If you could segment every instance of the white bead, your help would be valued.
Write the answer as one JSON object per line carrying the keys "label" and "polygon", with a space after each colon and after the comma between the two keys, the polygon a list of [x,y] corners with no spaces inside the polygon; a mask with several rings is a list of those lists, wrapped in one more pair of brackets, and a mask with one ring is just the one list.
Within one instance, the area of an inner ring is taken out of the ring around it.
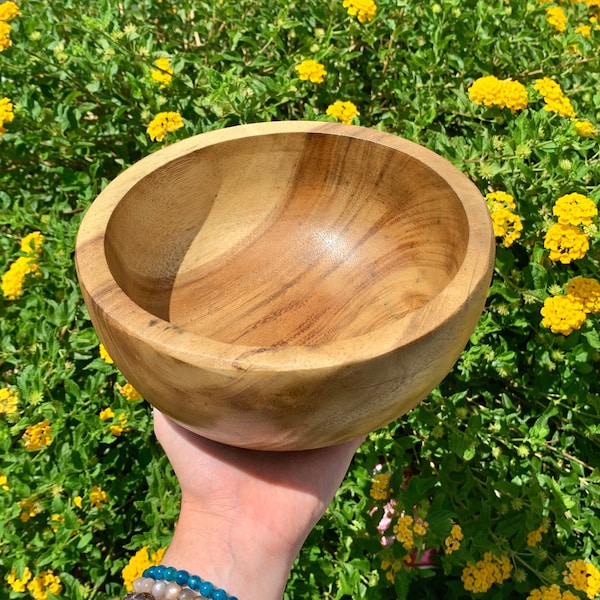
{"label": "white bead", "polygon": [[134,591],[137,593],[150,593],[153,586],[155,582],[155,579],[142,577],[135,580],[133,584]]}
{"label": "white bead", "polygon": [[180,592],[178,596],[178,600],[192,600],[196,597],[196,593],[192,590],[189,588],[185,588],[180,591]]}
{"label": "white bead", "polygon": [[152,587],[151,593],[156,600],[164,600],[167,587],[167,582],[163,581],[156,581]]}
{"label": "white bead", "polygon": [[173,582],[169,582],[166,588],[164,595],[165,600],[177,600],[179,592],[181,588],[177,583]]}

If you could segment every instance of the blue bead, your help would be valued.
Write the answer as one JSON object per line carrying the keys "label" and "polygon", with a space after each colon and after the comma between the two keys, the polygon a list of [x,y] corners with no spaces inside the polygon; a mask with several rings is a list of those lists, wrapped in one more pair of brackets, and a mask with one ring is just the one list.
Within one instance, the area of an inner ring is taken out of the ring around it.
{"label": "blue bead", "polygon": [[191,575],[188,580],[187,585],[191,590],[198,591],[202,582],[201,578],[195,575]]}
{"label": "blue bead", "polygon": [[227,596],[226,592],[222,589],[216,589],[215,591],[214,589],[212,596],[213,600],[227,600]]}
{"label": "blue bead", "polygon": [[186,584],[189,579],[190,575],[188,571],[184,570],[178,570],[175,575],[175,582],[180,585],[182,586]]}
{"label": "blue bead", "polygon": [[238,598],[234,596],[229,596],[229,600],[238,600]]}
{"label": "blue bead", "polygon": [[144,570],[142,576],[148,578],[155,578],[155,571],[156,567],[155,566],[151,566]]}
{"label": "blue bead", "polygon": [[174,581],[177,571],[178,570],[173,567],[169,567],[165,569],[164,576],[164,580],[168,581],[169,582]]}
{"label": "blue bead", "polygon": [[161,565],[154,568],[154,579],[158,580],[162,580],[164,577],[164,573],[166,569],[167,568]]}
{"label": "blue bead", "polygon": [[203,581],[199,586],[199,590],[203,597],[210,598],[214,588],[213,584],[207,581]]}

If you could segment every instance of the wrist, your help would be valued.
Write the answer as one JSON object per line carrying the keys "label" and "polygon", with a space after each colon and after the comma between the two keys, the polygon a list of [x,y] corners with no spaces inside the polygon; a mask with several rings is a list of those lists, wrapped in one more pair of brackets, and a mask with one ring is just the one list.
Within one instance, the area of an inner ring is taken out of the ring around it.
{"label": "wrist", "polygon": [[260,524],[256,527],[245,519],[237,519],[235,511],[209,512],[184,500],[172,541],[163,558],[163,564],[187,571],[198,576],[242,600],[281,600],[293,562],[299,549],[272,538],[267,531],[261,531]]}

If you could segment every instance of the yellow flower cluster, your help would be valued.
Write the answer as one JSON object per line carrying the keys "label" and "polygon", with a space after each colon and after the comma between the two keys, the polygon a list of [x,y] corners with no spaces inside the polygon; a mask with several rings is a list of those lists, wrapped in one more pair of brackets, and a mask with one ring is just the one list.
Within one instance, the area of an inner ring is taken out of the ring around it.
{"label": "yellow flower cluster", "polygon": [[12,414],[16,413],[17,409],[18,399],[18,391],[8,388],[0,388],[0,414]]}
{"label": "yellow flower cluster", "polygon": [[[109,429],[110,433],[116,437],[118,437],[126,430],[127,418],[124,413],[121,413],[117,416],[116,423],[110,424]],[[100,412],[99,415],[100,420],[105,421],[115,418],[115,412],[109,407]]]}
{"label": "yellow flower cluster", "polygon": [[488,107],[509,108],[513,114],[518,110],[524,110],[528,105],[528,93],[524,85],[519,82],[509,79],[501,80],[494,76],[490,75],[479,78],[473,82],[468,91],[469,97],[474,103]]}
{"label": "yellow flower cluster", "polygon": [[545,300],[540,312],[543,318],[541,322],[542,326],[550,329],[553,333],[568,336],[575,330],[580,328],[586,320],[586,315],[580,302],[569,294],[549,297]]}
{"label": "yellow flower cluster", "polygon": [[381,561],[381,568],[386,571],[385,575],[387,580],[392,583],[394,582],[397,574],[400,570],[404,564],[400,559],[390,557],[388,558],[383,558]]}
{"label": "yellow flower cluster", "polygon": [[550,586],[542,586],[531,591],[526,600],[579,600],[579,597],[568,591],[563,592],[557,584],[553,584]]}
{"label": "yellow flower cluster", "polygon": [[46,419],[38,423],[27,427],[22,437],[26,451],[35,451],[51,444],[52,440],[52,427],[49,421]]}
{"label": "yellow flower cluster", "polygon": [[298,73],[300,79],[306,81],[310,81],[313,83],[322,83],[327,74],[324,65],[314,60],[303,60],[300,64],[295,66],[295,68]]}
{"label": "yellow flower cluster", "polygon": [[548,528],[543,525],[528,533],[527,538],[527,545],[530,547],[535,547],[541,542],[543,534],[548,532]]}
{"label": "yellow flower cluster", "polygon": [[566,563],[567,570],[563,572],[564,580],[565,583],[572,586],[577,590],[585,593],[589,599],[595,598],[600,592],[600,572],[591,562],[579,559]]}
{"label": "yellow flower cluster", "polygon": [[48,593],[58,597],[62,590],[62,583],[59,577],[50,570],[43,571],[39,576],[33,577],[30,569],[25,565],[22,577],[19,578],[14,568],[11,571],[7,577],[7,581],[13,591],[19,593],[30,592],[34,600],[48,600]]}
{"label": "yellow flower cluster", "polygon": [[343,7],[347,9],[348,15],[353,16],[357,16],[359,22],[364,23],[368,21],[372,21],[376,15],[377,11],[377,6],[373,0],[343,0]]}
{"label": "yellow flower cluster", "polygon": [[98,486],[93,486],[90,495],[90,504],[99,510],[102,506],[108,502],[108,496],[106,492],[102,488]]}
{"label": "yellow flower cluster", "polygon": [[588,226],[592,224],[593,220],[598,214],[598,210],[594,201],[585,195],[578,193],[572,193],[561,196],[557,199],[553,207],[553,213],[560,224],[576,225]]}
{"label": "yellow flower cluster", "polygon": [[534,84],[534,89],[540,93],[545,102],[544,109],[549,112],[553,112],[566,117],[575,118],[575,111],[569,99],[564,94],[560,85],[547,76],[537,80]]}
{"label": "yellow flower cluster", "polygon": [[388,474],[376,474],[371,486],[370,495],[374,500],[386,500],[388,497],[390,492],[389,488],[389,484],[391,476]]}
{"label": "yellow flower cluster", "polygon": [[126,383],[126,384],[122,386],[117,383],[116,387],[120,394],[128,400],[132,401],[136,401],[142,399],[141,395],[130,383]]}
{"label": "yellow flower cluster", "polygon": [[151,566],[160,564],[162,560],[166,548],[160,549],[154,552],[150,553],[149,546],[144,546],[131,557],[128,563],[123,569],[121,573],[126,590],[130,593],[133,589],[133,582],[140,577],[145,569]]}
{"label": "yellow flower cluster", "polygon": [[445,553],[450,554],[456,551],[460,548],[460,544],[464,537],[461,527],[457,524],[453,524],[450,534],[445,540]]}
{"label": "yellow flower cluster", "polygon": [[29,498],[18,502],[18,505],[21,510],[20,519],[23,522],[27,522],[42,512],[43,508],[39,501],[35,501]]}
{"label": "yellow flower cluster", "polygon": [[516,204],[513,196],[505,192],[499,191],[487,194],[486,198],[492,221],[495,236],[501,238],[504,247],[509,247],[520,237],[523,227],[520,217],[514,212],[516,208]]}
{"label": "yellow flower cluster", "polygon": [[569,281],[566,285],[566,294],[571,296],[581,303],[584,313],[593,313],[595,314],[600,312],[600,281],[595,279],[578,276]]}
{"label": "yellow flower cluster", "polygon": [[112,365],[114,362],[105,347],[101,342],[99,345],[99,353],[101,358],[107,363]]}
{"label": "yellow flower cluster", "polygon": [[575,130],[577,134],[583,137],[594,137],[596,134],[596,130],[593,124],[589,121],[585,120],[581,120],[575,119]]}
{"label": "yellow flower cluster", "polygon": [[461,579],[465,590],[475,593],[485,592],[491,588],[495,583],[501,583],[510,577],[512,570],[512,565],[509,559],[504,555],[499,557],[491,552],[486,552],[483,559],[479,561],[475,564],[468,562],[462,573]]}
{"label": "yellow flower cluster", "polygon": [[10,34],[12,29],[8,22],[21,13],[16,3],[9,0],[0,5],[0,51],[1,51],[10,46],[12,42],[10,38]]}
{"label": "yellow flower cluster", "polygon": [[327,107],[326,114],[345,124],[351,124],[354,118],[356,118],[359,114],[358,110],[355,104],[349,101],[337,101]]}
{"label": "yellow flower cluster", "polygon": [[564,264],[568,264],[574,260],[583,258],[589,249],[589,242],[587,232],[580,227],[589,227],[598,213],[596,205],[590,198],[578,193],[571,193],[560,197],[553,207],[553,214],[558,217],[558,222],[551,226],[544,237],[544,247],[550,251],[549,258],[553,261],[559,261]]}
{"label": "yellow flower cluster", "polygon": [[184,124],[181,116],[176,112],[160,112],[149,124],[147,128],[147,132],[152,141],[162,141],[167,133],[171,133],[181,128]]}
{"label": "yellow flower cluster", "polygon": [[162,89],[170,85],[172,80],[173,70],[170,63],[170,58],[166,57],[155,59],[156,69],[152,69],[151,74],[152,80],[160,84],[158,89]]}
{"label": "yellow flower cluster", "polygon": [[415,546],[414,535],[421,537],[425,535],[429,526],[428,522],[418,517],[414,518],[407,515],[401,515],[398,519],[396,524],[393,529],[397,541],[408,551],[412,550]]}
{"label": "yellow flower cluster", "polygon": [[[7,132],[3,124],[14,121],[14,111],[12,102],[8,98],[4,97],[5,98],[0,98],[0,136]],[[0,36],[1,34],[2,23],[0,20]]]}
{"label": "yellow flower cluster", "polygon": [[546,9],[546,19],[549,25],[559,32],[563,33],[566,29],[567,23],[567,18],[565,13],[562,8],[557,6],[553,6]]}
{"label": "yellow flower cluster", "polygon": [[26,255],[18,258],[9,268],[7,272],[3,274],[0,286],[5,297],[10,300],[14,300],[22,294],[24,282],[28,274],[41,275],[37,261],[37,256],[41,251],[42,245],[44,238],[42,234],[36,231],[22,238],[21,243],[21,249]]}

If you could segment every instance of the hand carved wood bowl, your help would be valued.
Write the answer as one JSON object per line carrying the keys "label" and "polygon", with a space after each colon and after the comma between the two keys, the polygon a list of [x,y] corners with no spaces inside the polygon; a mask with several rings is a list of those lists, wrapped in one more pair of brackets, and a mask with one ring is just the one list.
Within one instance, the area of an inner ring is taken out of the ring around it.
{"label": "hand carved wood bowl", "polygon": [[297,450],[331,445],[363,435],[400,417],[425,397],[445,377],[461,353],[483,310],[493,266],[494,236],[486,205],[475,185],[447,161],[428,150],[396,136],[360,127],[316,122],[276,122],[234,127],[202,134],[157,151],[126,170],[107,186],[85,215],[77,238],[76,263],[79,280],[94,326],[118,368],[149,402],[191,431],[230,445],[267,450]]}

